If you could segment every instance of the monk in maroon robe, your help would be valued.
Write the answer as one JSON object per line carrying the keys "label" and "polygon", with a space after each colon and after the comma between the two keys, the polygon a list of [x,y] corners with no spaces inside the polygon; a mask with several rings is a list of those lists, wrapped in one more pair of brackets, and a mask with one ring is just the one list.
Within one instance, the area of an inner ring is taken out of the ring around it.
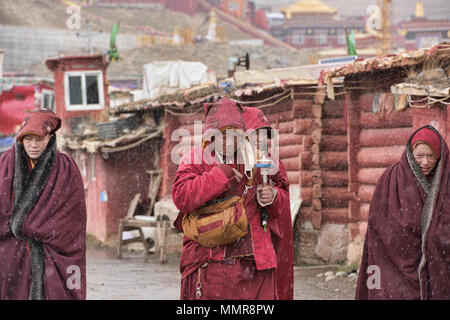
{"label": "monk in maroon robe", "polygon": [[437,130],[431,126],[425,126],[416,131],[409,140],[400,161],[387,169],[379,179],[370,206],[368,225],[357,286],[356,299],[450,299],[450,167],[448,146]]}
{"label": "monk in maroon robe", "polygon": [[[210,202],[244,194],[244,205],[249,224],[247,235],[233,243],[212,248],[206,248],[185,236],[183,240],[183,247],[180,262],[180,269],[182,276],[181,299],[278,299],[275,269],[278,265],[270,228],[265,231],[262,225],[260,209],[256,198],[257,186],[262,184],[262,176],[256,171],[250,188],[245,186],[249,179],[246,169],[246,165],[237,160],[240,154],[235,147],[231,148],[234,160],[227,164],[228,157],[209,151],[205,146],[215,142],[204,140],[203,148],[197,147],[183,157],[179,166],[173,186],[173,200],[180,212],[175,225],[181,230],[179,223],[184,215],[197,209]],[[210,132],[224,128],[245,129],[239,105],[225,98],[206,109],[206,117],[204,129],[204,139]],[[271,199],[266,207],[270,219],[278,219],[280,212],[277,208],[286,202],[286,193],[275,185],[266,187]],[[212,157],[216,161],[206,161]]]}
{"label": "monk in maroon robe", "polygon": [[83,183],[77,166],[70,157],[57,151],[55,131],[60,127],[61,120],[52,112],[47,110],[36,110],[26,117],[22,126],[17,133],[15,145],[9,150],[2,154],[0,160],[0,299],[31,299],[35,300],[54,299],[85,299],[86,295],[86,210]]}
{"label": "monk in maroon robe", "polygon": [[[278,219],[269,220],[268,224],[272,234],[272,241],[277,257],[277,263],[276,276],[279,300],[292,300],[294,292],[294,263],[292,222],[289,197],[289,183],[286,170],[282,162],[278,159],[272,159],[275,164],[275,170],[274,174],[270,175],[270,182],[280,188],[280,192],[284,192],[286,201],[279,209],[281,213]],[[257,134],[256,139],[250,139],[251,141],[257,140],[258,150],[265,150],[268,154],[270,151],[267,141],[259,141],[259,138],[267,137],[270,141],[272,130],[270,123],[262,111],[258,108],[244,107],[242,114],[245,124],[246,131],[248,135]],[[262,130],[268,130],[263,133]]]}

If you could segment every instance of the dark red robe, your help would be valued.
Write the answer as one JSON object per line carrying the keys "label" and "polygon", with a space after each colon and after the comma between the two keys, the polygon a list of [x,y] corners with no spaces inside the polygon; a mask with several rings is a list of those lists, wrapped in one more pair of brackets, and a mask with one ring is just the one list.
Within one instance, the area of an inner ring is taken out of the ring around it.
{"label": "dark red robe", "polygon": [[86,213],[84,189],[79,169],[70,157],[56,151],[56,138],[52,137],[48,146],[31,172],[28,171],[26,154],[22,145],[18,144],[0,156],[0,299],[86,299]]}
{"label": "dark red robe", "polygon": [[269,177],[272,183],[280,188],[284,194],[285,203],[279,206],[280,213],[279,218],[269,221],[269,227],[272,232],[272,239],[277,257],[277,262],[276,277],[279,299],[282,300],[293,300],[294,290],[294,263],[293,240],[293,230],[290,206],[289,187],[289,183],[286,170],[282,162],[280,160],[278,172],[274,175]]}
{"label": "dark red robe", "polygon": [[448,147],[444,140],[434,128],[427,126],[436,132],[441,140],[440,159],[431,177],[427,179],[414,159],[411,148],[411,137],[399,162],[393,165],[384,172],[378,182],[371,203],[366,236],[357,286],[356,299],[450,299],[450,168]]}
{"label": "dark red robe", "polygon": [[[277,299],[275,269],[277,265],[277,259],[272,240],[272,233],[270,224],[279,218],[282,206],[286,204],[287,193],[276,184],[272,186],[278,190],[277,195],[273,203],[266,207],[269,214],[269,227],[266,233],[262,227],[260,210],[256,198],[256,186],[262,183],[262,178],[258,172],[253,181],[252,188],[248,190],[244,203],[249,224],[249,232],[246,237],[233,244],[211,248],[204,248],[194,241],[186,237],[183,238],[183,248],[180,263],[180,269],[182,276],[181,299],[195,299],[195,291],[192,291],[199,277],[197,273],[201,265],[208,263],[207,269],[219,269],[227,272],[230,276],[228,285],[234,283],[233,290],[229,292],[219,285],[220,281],[211,271],[206,271],[209,275],[203,286],[209,293],[202,295],[201,299],[225,299],[230,296],[239,299]],[[201,157],[202,148],[195,148],[185,156],[179,166],[173,187],[173,200],[180,212],[178,220],[179,222],[184,214],[195,210],[211,200],[219,198],[225,198],[231,195],[242,195],[247,181],[247,177],[237,184],[231,167],[238,168],[240,172],[244,173],[243,165],[220,165],[203,163],[199,164],[187,163],[186,159],[192,159],[196,156]],[[252,285],[246,291],[242,291],[242,283],[248,281]],[[241,275],[249,272],[253,270],[246,278],[242,279]],[[245,264],[252,264],[251,268]]]}
{"label": "dark red robe", "polygon": [[[284,191],[285,195],[286,203],[278,208],[282,211],[278,219],[273,219],[268,223],[272,233],[272,240],[277,257],[277,262],[276,277],[279,299],[282,300],[292,300],[294,293],[294,263],[293,240],[293,230],[290,206],[289,189],[289,183],[286,170],[282,162],[278,159],[272,159],[278,169],[274,174],[270,176],[270,180]],[[247,130],[254,130],[266,128],[272,130],[270,123],[264,114],[260,109],[253,107],[244,107],[242,114]]]}

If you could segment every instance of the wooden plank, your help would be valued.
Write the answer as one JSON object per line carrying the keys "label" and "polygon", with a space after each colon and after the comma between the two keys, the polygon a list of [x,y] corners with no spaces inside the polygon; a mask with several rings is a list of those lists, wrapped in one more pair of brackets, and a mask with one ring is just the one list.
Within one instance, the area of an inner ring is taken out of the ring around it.
{"label": "wooden plank", "polygon": [[361,147],[378,147],[401,146],[405,146],[409,138],[412,133],[412,128],[408,127],[404,127],[400,128],[393,128],[371,129],[362,129],[360,133],[360,143]]}
{"label": "wooden plank", "polygon": [[345,170],[347,167],[347,156],[346,152],[321,152],[320,157],[320,163],[323,168],[333,169],[340,170]]}
{"label": "wooden plank", "polygon": [[294,134],[280,134],[279,137],[279,144],[280,148],[284,146],[291,146],[296,145],[298,146],[302,145],[303,140],[303,136]]}
{"label": "wooden plank", "polygon": [[366,221],[368,221],[369,211],[370,207],[370,203],[361,203],[360,208],[360,219]]}
{"label": "wooden plank", "polygon": [[405,110],[400,112],[394,111],[381,117],[377,114],[369,113],[362,113],[360,117],[360,123],[362,128],[370,129],[383,128],[411,127],[412,123],[412,110],[413,109],[409,108]]}
{"label": "wooden plank", "polygon": [[344,171],[330,170],[323,170],[322,173],[323,185],[326,187],[343,187],[348,185],[348,176],[347,171],[343,170]]}
{"label": "wooden plank", "polygon": [[322,138],[320,145],[321,151],[341,151],[346,152],[347,150],[347,136],[343,135],[323,135]]}
{"label": "wooden plank", "polygon": [[322,119],[323,130],[322,134],[325,135],[346,135],[347,128],[346,128],[344,119],[340,118],[334,119],[336,118],[332,118],[328,119]]}
{"label": "wooden plank", "polygon": [[128,218],[132,218],[133,217],[140,199],[140,193],[136,194],[135,195],[131,201],[130,203],[126,217]]}
{"label": "wooden plank", "polygon": [[322,210],[323,220],[324,223],[347,224],[351,221],[349,217],[348,208],[327,208]]}
{"label": "wooden plank", "polygon": [[343,118],[344,114],[345,106],[345,104],[343,100],[327,100],[323,107],[323,118]]}
{"label": "wooden plank", "polygon": [[360,167],[365,168],[385,168],[399,161],[405,149],[405,146],[394,146],[392,147],[368,148],[361,148],[357,155],[357,160]]}
{"label": "wooden plank", "polygon": [[374,192],[375,190],[375,185],[369,185],[361,184],[359,187],[358,193],[358,197],[362,202],[366,202],[370,203]]}
{"label": "wooden plank", "polygon": [[376,185],[380,177],[386,169],[387,168],[361,168],[358,173],[358,181],[363,184],[371,184]]}

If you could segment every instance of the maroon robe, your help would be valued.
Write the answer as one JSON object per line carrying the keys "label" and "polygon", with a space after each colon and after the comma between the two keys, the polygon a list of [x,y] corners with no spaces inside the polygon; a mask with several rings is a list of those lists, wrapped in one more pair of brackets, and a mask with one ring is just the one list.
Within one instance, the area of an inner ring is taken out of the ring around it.
{"label": "maroon robe", "polygon": [[86,213],[84,189],[79,169],[70,157],[56,151],[56,138],[52,137],[46,149],[30,172],[28,171],[26,154],[22,145],[18,143],[0,157],[0,299],[86,299]]}
{"label": "maroon robe", "polygon": [[[256,186],[263,183],[261,175],[257,172],[244,199],[244,204],[249,225],[248,234],[243,238],[233,243],[213,248],[206,248],[185,236],[183,240],[183,247],[180,262],[180,270],[182,275],[181,294],[181,299],[278,299],[275,271],[277,264],[277,259],[272,240],[272,234],[270,226],[265,233],[261,220],[261,215],[256,197]],[[246,188],[247,178],[244,174],[244,165],[230,165],[207,161],[204,157],[203,148],[197,147],[183,157],[179,166],[174,183],[172,193],[174,203],[180,211],[175,226],[180,230],[180,223],[184,215],[200,207],[213,200],[223,199],[232,195],[241,196]],[[209,137],[213,131],[230,126],[243,130],[243,121],[241,117],[240,108],[227,98],[218,103],[206,108],[207,116],[205,121],[204,138]],[[271,186],[278,191],[272,204],[266,206],[269,216],[269,221],[279,219],[281,205],[286,203],[286,194],[279,184]],[[232,167],[239,170],[244,178],[238,183]],[[197,295],[197,286],[201,282],[201,294]],[[205,155],[214,157],[209,151],[205,151]]]}
{"label": "maroon robe", "polygon": [[440,160],[429,178],[424,175],[414,158],[411,148],[411,137],[399,162],[393,165],[384,172],[378,182],[371,203],[366,236],[357,286],[356,299],[450,299],[450,174],[449,151],[445,141],[433,127],[426,126],[438,134],[441,140]]}
{"label": "maroon robe", "polygon": [[[278,171],[269,177],[273,184],[279,186],[285,195],[286,203],[279,207],[281,213],[279,219],[271,219],[269,222],[269,227],[272,233],[272,240],[277,257],[276,281],[280,300],[292,300],[294,293],[294,263],[293,240],[293,230],[291,216],[289,193],[289,183],[286,170],[283,164],[279,159],[274,159],[277,163]],[[244,107],[242,114],[245,124],[246,130],[254,130],[266,128],[272,130],[270,123],[264,114],[260,109],[252,107]]]}

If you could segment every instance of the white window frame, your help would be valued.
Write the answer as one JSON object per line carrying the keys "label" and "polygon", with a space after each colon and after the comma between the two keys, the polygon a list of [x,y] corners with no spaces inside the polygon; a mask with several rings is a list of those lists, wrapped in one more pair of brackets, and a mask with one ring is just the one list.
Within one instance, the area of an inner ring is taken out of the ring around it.
{"label": "white window frame", "polygon": [[239,7],[239,3],[235,2],[229,2],[228,5],[228,11],[231,12],[238,11]]}
{"label": "white window frame", "polygon": [[303,45],[305,41],[305,35],[300,33],[294,33],[292,36],[292,41],[294,45]]}
{"label": "white window frame", "polygon": [[346,35],[345,33],[337,33],[337,41],[338,45],[345,45],[347,44]]}
{"label": "white window frame", "polygon": [[317,44],[320,45],[326,45],[328,41],[328,37],[326,33],[317,33]]}
{"label": "white window frame", "polygon": [[[65,92],[65,104],[66,110],[71,111],[94,110],[100,110],[104,108],[104,101],[103,74],[101,70],[96,70],[92,71],[74,71],[66,72],[64,76]],[[70,104],[69,81],[69,76],[81,76],[82,98],[83,104],[72,105]],[[99,104],[87,104],[86,80],[86,76],[93,76],[93,75],[97,76],[99,100]]]}
{"label": "white window frame", "polygon": [[44,105],[45,99],[45,95],[49,95],[51,100],[50,101],[50,107],[49,109],[55,112],[55,95],[53,90],[46,89],[42,89],[41,92],[41,109],[46,108],[47,108],[49,107]]}

